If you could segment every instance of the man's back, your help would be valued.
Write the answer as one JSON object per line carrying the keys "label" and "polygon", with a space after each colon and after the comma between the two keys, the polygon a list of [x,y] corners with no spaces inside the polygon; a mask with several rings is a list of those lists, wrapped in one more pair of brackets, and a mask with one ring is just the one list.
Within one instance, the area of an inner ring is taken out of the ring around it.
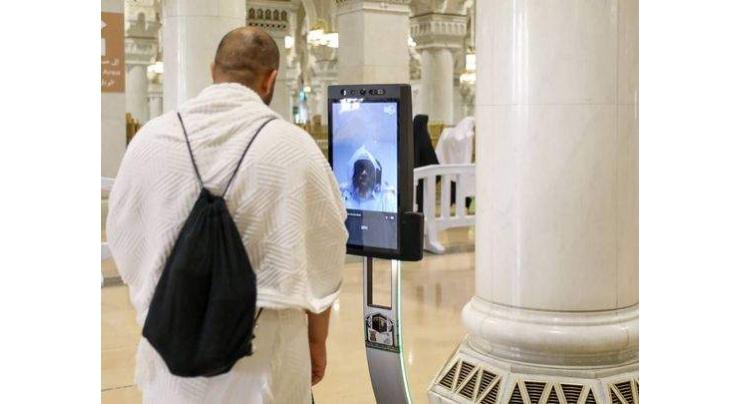
{"label": "man's back", "polygon": [[[266,125],[252,145],[225,197],[230,212],[240,232],[258,281],[258,306],[273,309],[302,309],[321,313],[336,297],[341,281],[346,233],[344,226],[345,211],[331,170],[316,144],[304,131],[277,118]],[[110,245],[123,280],[128,285],[139,323],[143,324],[156,284],[177,236],[198,195],[199,185],[187,149],[183,132],[173,111],[148,123],[133,140],[127,151],[110,197],[110,210],[107,227]],[[205,186],[215,194],[221,194],[247,145],[259,126],[275,115],[252,90],[237,84],[219,84],[208,87],[197,97],[179,108],[193,148],[193,154]],[[147,346],[139,354],[139,369],[159,360]],[[140,385],[148,383],[139,373],[137,380]]]}

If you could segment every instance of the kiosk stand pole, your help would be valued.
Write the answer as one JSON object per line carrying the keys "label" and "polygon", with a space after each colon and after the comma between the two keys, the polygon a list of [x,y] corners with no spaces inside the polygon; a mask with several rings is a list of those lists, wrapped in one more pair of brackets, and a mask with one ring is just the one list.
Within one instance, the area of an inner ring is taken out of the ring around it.
{"label": "kiosk stand pole", "polygon": [[363,289],[364,303],[363,308],[364,318],[365,341],[368,366],[376,402],[382,404],[411,404],[404,364],[402,344],[401,315],[401,286],[400,261],[391,260],[391,307],[382,306],[373,304],[373,257],[363,257]]}

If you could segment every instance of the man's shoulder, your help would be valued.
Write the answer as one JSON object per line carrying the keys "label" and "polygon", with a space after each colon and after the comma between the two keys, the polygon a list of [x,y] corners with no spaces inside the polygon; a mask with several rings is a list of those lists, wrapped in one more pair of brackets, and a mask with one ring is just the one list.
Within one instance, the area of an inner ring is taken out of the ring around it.
{"label": "man's shoulder", "polygon": [[304,160],[325,159],[318,145],[311,135],[301,128],[296,125],[281,119],[276,119],[268,124],[263,131],[267,132],[259,136],[263,139],[263,143],[272,153],[267,154],[279,153],[282,156],[288,158],[290,155],[299,156]]}
{"label": "man's shoulder", "polygon": [[310,134],[298,126],[283,119],[276,119],[268,125],[274,127],[270,130],[280,135],[280,138],[300,146],[306,147],[311,146],[316,146],[316,143]]}
{"label": "man's shoulder", "polygon": [[164,134],[170,135],[179,128],[177,122],[176,114],[173,110],[148,121],[139,129],[128,147],[135,146],[140,143],[145,143],[152,140],[158,136]]}

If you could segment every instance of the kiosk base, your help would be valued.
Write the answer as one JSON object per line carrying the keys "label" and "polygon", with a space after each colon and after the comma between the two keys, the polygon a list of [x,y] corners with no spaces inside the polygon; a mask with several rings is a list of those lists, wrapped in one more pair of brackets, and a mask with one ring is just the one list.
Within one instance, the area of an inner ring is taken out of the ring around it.
{"label": "kiosk base", "polygon": [[376,402],[382,404],[411,404],[404,363],[402,343],[400,292],[400,261],[391,260],[391,307],[382,306],[373,304],[373,284],[372,280],[373,270],[373,258],[365,257],[363,261],[363,275],[364,317],[365,341],[368,366]]}

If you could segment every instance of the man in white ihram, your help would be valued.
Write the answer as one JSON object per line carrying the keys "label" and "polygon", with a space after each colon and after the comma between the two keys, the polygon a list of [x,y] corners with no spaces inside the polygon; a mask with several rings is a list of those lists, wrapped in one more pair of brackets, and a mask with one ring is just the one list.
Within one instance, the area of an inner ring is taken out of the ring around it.
{"label": "man in white ihram", "polygon": [[[311,386],[322,379],[326,365],[326,346],[330,308],[339,293],[347,235],[344,224],[346,213],[337,185],[328,163],[311,137],[296,126],[278,118],[265,126],[249,149],[225,198],[230,212],[239,230],[257,279],[257,306],[264,309],[255,327],[254,354],[241,359],[228,373],[213,377],[182,378],[172,375],[159,355],[145,339],[141,338],[137,356],[136,383],[142,389],[144,403],[311,403]],[[159,277],[177,236],[198,195],[199,188],[175,110],[144,125],[129,146],[110,195],[107,228],[110,247],[122,278],[128,286],[139,324],[143,325]],[[213,194],[220,194],[256,128],[269,116],[280,117],[266,106],[272,100],[279,60],[279,50],[268,34],[257,28],[238,28],[225,36],[219,45],[212,69],[213,84],[179,107],[204,184]]]}

